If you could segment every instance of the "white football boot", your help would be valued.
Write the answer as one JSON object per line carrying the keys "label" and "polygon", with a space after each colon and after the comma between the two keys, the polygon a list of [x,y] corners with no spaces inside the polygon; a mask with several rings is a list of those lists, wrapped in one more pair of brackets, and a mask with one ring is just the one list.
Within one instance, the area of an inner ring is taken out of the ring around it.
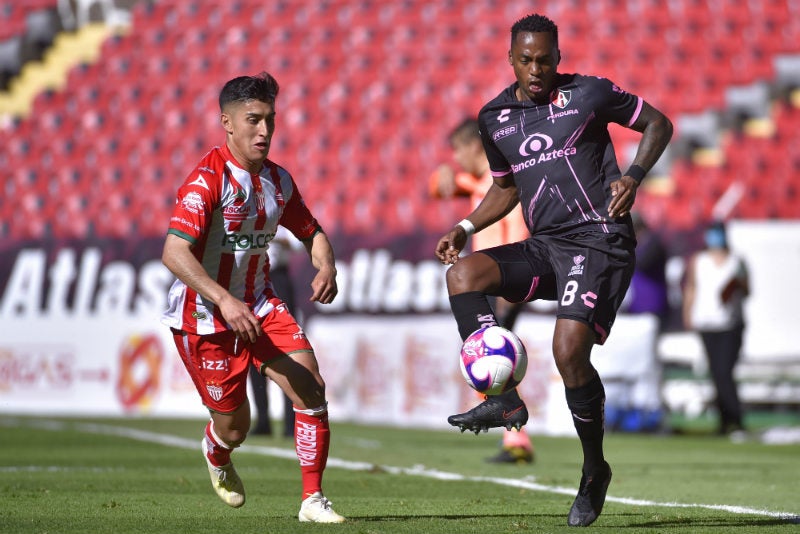
{"label": "white football boot", "polygon": [[345,521],[344,517],[336,513],[332,508],[332,504],[321,492],[317,492],[303,500],[298,516],[300,522],[331,523],[341,523]]}
{"label": "white football boot", "polygon": [[242,481],[238,475],[232,463],[219,467],[213,465],[208,461],[206,440],[202,439],[201,446],[204,458],[206,461],[213,488],[222,501],[228,505],[235,508],[241,507],[245,502],[245,492]]}

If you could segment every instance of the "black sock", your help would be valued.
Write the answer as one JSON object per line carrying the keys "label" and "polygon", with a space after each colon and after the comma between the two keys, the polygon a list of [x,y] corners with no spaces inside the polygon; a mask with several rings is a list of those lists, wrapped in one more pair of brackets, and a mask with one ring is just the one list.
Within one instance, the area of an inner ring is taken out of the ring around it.
{"label": "black sock", "polygon": [[499,395],[498,397],[500,397],[507,401],[522,403],[523,402],[520,397],[516,388],[513,389]]}
{"label": "black sock", "polygon": [[584,457],[583,472],[589,473],[602,465],[604,461],[603,447],[604,427],[604,413],[605,391],[599,375],[595,375],[588,383],[577,388],[565,388],[567,404],[573,417],[573,422],[582,445]]}
{"label": "black sock", "polygon": [[466,340],[468,336],[477,330],[486,326],[497,325],[497,321],[486,295],[480,292],[475,291],[454,295],[449,297],[451,308],[457,324],[462,340]]}

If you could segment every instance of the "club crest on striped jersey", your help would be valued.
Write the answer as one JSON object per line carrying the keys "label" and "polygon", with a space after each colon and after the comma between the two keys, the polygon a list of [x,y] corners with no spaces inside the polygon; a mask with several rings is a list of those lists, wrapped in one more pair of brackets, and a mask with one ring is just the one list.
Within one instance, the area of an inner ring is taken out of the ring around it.
{"label": "club crest on striped jersey", "polygon": [[[263,212],[265,209],[266,200],[265,202],[265,194],[263,190],[260,189],[255,192],[256,205],[258,212]],[[280,192],[276,197],[281,196]]]}

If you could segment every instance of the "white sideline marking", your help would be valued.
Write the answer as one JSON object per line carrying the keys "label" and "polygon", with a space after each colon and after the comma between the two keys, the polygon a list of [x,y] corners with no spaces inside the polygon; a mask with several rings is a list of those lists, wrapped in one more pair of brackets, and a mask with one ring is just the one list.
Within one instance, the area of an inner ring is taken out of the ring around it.
{"label": "white sideline marking", "polygon": [[4,466],[0,467],[0,472],[5,473],[38,472],[57,472],[61,473],[66,472],[83,472],[98,473],[123,472],[126,470],[122,468],[79,467],[52,466],[27,465],[29,466]]}
{"label": "white sideline marking", "polygon": [[[529,480],[492,477],[471,476],[425,468],[421,465],[408,468],[380,465],[367,462],[351,461],[330,457],[326,466],[355,471],[372,471],[377,468],[391,474],[417,476],[439,480],[454,481],[482,482],[537,491],[575,496],[576,488],[544,485]],[[64,430],[71,426],[77,430],[88,433],[115,436],[174,447],[197,450],[200,439],[191,439],[125,427],[88,423],[69,423],[60,421],[34,420],[22,420],[9,418],[0,421],[5,426],[27,426],[49,430]],[[608,495],[606,501],[636,506],[649,506],[675,508],[695,508],[727,512],[735,514],[748,514],[783,519],[793,522],[800,522],[800,515],[739,506],[691,503],[661,502],[621,497],[615,497]],[[240,451],[288,459],[296,459],[295,450],[274,447],[241,445]],[[17,467],[18,470],[48,470],[52,468],[30,466],[32,467]]]}

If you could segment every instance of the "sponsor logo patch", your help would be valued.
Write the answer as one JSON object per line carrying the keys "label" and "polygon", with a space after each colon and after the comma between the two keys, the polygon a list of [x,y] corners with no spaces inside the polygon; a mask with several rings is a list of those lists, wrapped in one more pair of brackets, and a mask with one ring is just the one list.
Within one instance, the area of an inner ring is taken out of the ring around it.
{"label": "sponsor logo patch", "polygon": [[520,147],[519,150],[520,155],[525,156],[529,156],[533,154],[550,148],[553,144],[552,138],[542,133],[534,133],[526,138]]}
{"label": "sponsor logo patch", "polygon": [[582,275],[584,271],[584,263],[585,257],[581,255],[578,255],[573,258],[574,265],[571,268],[568,276],[578,275]]}
{"label": "sponsor logo patch", "polygon": [[517,132],[517,125],[510,125],[497,130],[492,135],[493,140],[496,141],[514,134]]}
{"label": "sponsor logo patch", "polygon": [[244,204],[235,204],[233,205],[225,206],[222,211],[223,216],[226,220],[233,221],[243,221],[248,217],[249,213],[249,207]]}
{"label": "sponsor logo patch", "polygon": [[199,174],[197,178],[192,182],[188,185],[197,185],[204,188],[208,190],[210,189],[201,173]]}
{"label": "sponsor logo patch", "polygon": [[200,194],[196,192],[190,192],[182,198],[180,202],[183,208],[188,211],[196,214],[203,210],[204,204],[203,200]]}

